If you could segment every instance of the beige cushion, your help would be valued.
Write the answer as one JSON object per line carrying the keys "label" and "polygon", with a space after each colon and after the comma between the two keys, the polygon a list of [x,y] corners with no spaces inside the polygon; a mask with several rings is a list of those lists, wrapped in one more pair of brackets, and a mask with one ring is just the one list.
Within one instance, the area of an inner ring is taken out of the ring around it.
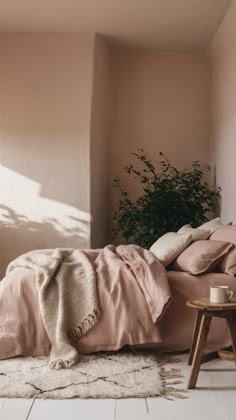
{"label": "beige cushion", "polygon": [[192,236],[188,233],[183,234],[174,232],[169,232],[161,237],[153,244],[149,250],[153,253],[164,266],[167,266],[173,262],[184,250],[192,241]]}
{"label": "beige cushion", "polygon": [[177,233],[180,233],[185,234],[183,233],[191,234],[192,236],[192,240],[193,242],[201,240],[207,240],[210,235],[210,229],[207,230],[203,229],[196,228],[192,228],[191,225],[187,224],[180,228]]}
{"label": "beige cushion", "polygon": [[229,222],[224,224],[219,217],[216,218],[211,220],[205,223],[198,227],[199,229],[210,230],[210,234],[211,234],[216,230],[219,228],[220,228],[225,225],[231,225],[232,223],[233,222]]}
{"label": "beige cushion", "polygon": [[192,243],[188,248],[183,251],[172,265],[171,269],[178,271],[184,271],[190,274],[197,275],[203,273],[209,272],[214,270],[221,259],[225,255],[226,255],[233,246],[233,245],[227,242],[211,240],[203,240]]}

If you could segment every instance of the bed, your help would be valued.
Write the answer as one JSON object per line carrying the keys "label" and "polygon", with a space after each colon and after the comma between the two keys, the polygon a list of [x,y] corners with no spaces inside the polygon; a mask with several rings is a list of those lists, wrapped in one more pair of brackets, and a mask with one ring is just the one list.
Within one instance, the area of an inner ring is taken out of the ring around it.
{"label": "bed", "polygon": [[[158,266],[155,262],[155,258],[149,251],[143,250],[148,259],[148,264],[145,266],[148,272],[152,270],[154,274],[154,282],[148,278],[147,273],[139,272],[140,277],[145,274],[144,282],[141,286],[137,281],[130,280],[130,267],[127,261],[122,265],[123,274],[117,266],[116,276],[104,276],[104,268],[101,264],[97,266],[97,285],[101,311],[100,321],[75,343],[79,353],[89,353],[99,351],[116,350],[126,345],[132,346],[133,350],[142,349],[154,349],[158,351],[167,351],[184,350],[189,348],[195,313],[186,306],[186,301],[201,296],[208,296],[210,285],[228,284],[236,294],[236,282],[234,277],[219,273],[211,273],[199,276],[193,276],[183,272],[169,271],[167,275],[169,288],[164,295],[164,300],[161,305],[163,309],[160,314],[160,292],[161,282],[156,280],[161,274],[156,272]],[[22,267],[17,267],[6,276],[0,283],[0,358],[3,359],[19,355],[28,356],[35,356],[48,355],[52,346],[45,329],[40,312],[34,270]],[[218,350],[230,344],[227,328],[223,320],[215,319],[211,328],[207,345],[208,350]],[[96,259],[96,250],[89,255],[92,260]],[[135,264],[137,270],[137,260]]]}

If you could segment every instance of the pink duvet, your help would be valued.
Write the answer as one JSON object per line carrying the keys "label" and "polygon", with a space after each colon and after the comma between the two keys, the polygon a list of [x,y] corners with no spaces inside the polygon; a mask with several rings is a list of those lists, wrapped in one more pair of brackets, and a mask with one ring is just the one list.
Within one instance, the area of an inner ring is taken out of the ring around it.
{"label": "pink duvet", "polygon": [[[161,342],[162,339],[158,328],[155,323],[161,319],[171,300],[171,295],[167,276],[164,268],[152,253],[136,246],[121,246],[115,247],[111,245],[101,250],[85,251],[93,265],[97,275],[97,284],[101,310],[101,318],[99,323],[83,337],[79,340],[78,347],[79,352],[86,353],[101,350],[115,350],[126,344],[140,344],[150,342]],[[16,355],[44,355],[50,353],[50,342],[45,331],[40,315],[34,271],[19,267],[10,272],[0,283],[0,358],[12,357]]]}
{"label": "pink duvet", "polygon": [[[195,311],[186,306],[186,300],[208,295],[210,285],[229,284],[236,295],[236,279],[227,275],[218,273],[211,273],[199,276],[192,276],[186,273],[178,272],[168,272],[170,291],[166,279],[166,273],[152,254],[143,250],[138,256],[135,249],[126,255],[124,248],[119,248],[118,254],[110,248],[108,257],[98,251],[88,252],[89,258],[96,266],[98,291],[102,312],[99,324],[82,337],[78,344],[78,351],[85,353],[101,350],[115,350],[126,344],[135,345],[139,348],[148,347],[164,351],[181,350],[189,348],[192,333]],[[40,315],[34,271],[24,268],[17,268],[0,282],[0,358],[12,357],[18,355],[47,355],[50,351],[50,342],[45,331]],[[213,319],[207,345],[208,350],[215,350],[229,345],[230,341],[225,321],[220,319]],[[107,267],[106,256],[112,262]]]}

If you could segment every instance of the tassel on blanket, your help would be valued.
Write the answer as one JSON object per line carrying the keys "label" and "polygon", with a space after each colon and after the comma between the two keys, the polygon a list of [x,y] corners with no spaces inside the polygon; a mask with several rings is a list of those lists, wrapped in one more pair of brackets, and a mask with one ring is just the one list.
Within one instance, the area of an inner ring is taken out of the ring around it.
{"label": "tassel on blanket", "polygon": [[69,337],[72,345],[75,346],[80,338],[87,333],[90,329],[96,325],[100,317],[100,310],[97,306],[91,313],[79,326],[75,328],[69,333]]}
{"label": "tassel on blanket", "polygon": [[58,370],[66,368],[69,368],[75,365],[79,362],[79,355],[77,351],[77,355],[73,355],[73,357],[74,358],[65,360],[66,359],[61,359],[51,360],[49,363],[49,368],[52,369]]}

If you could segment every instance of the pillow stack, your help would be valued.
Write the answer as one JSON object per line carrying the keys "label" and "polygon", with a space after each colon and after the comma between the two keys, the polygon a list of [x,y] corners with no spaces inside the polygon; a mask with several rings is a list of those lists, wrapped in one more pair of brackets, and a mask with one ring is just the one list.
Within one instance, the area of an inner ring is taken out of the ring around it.
{"label": "pillow stack", "polygon": [[[221,263],[221,269],[228,270],[228,274],[232,275],[236,275],[236,248],[228,241],[224,241],[218,235],[216,239],[214,235],[221,231],[223,227],[230,227],[224,225],[218,217],[196,228],[192,228],[191,225],[185,225],[177,232],[171,232],[167,233],[160,238],[151,246],[150,250],[166,268],[172,264],[170,268],[177,271],[184,271],[196,275],[212,271]],[[235,244],[236,242],[236,229],[235,231]],[[211,236],[210,241],[206,240]]]}
{"label": "pillow stack", "polygon": [[152,252],[165,267],[170,265],[191,243],[197,241],[209,238],[210,230],[197,228],[195,229],[189,225],[185,225],[177,232],[171,232],[167,233],[161,237],[153,244],[149,250]]}

